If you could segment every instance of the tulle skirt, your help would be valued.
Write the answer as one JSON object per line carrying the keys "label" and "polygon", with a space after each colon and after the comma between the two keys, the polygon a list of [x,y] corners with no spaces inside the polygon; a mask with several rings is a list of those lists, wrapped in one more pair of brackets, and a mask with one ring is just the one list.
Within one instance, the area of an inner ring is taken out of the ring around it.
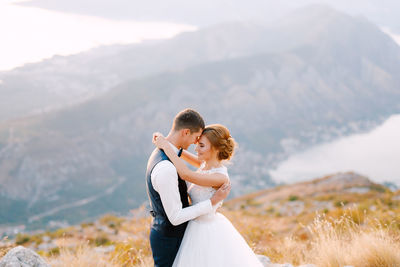
{"label": "tulle skirt", "polygon": [[173,267],[236,267],[262,267],[262,264],[243,238],[226,217],[219,213],[214,213],[201,216],[189,222],[185,234],[174,262]]}

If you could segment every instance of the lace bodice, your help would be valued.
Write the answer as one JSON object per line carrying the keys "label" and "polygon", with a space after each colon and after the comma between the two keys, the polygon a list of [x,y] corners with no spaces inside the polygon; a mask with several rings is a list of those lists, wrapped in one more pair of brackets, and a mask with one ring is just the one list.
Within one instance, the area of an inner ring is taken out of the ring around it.
{"label": "lace bodice", "polygon": [[[213,187],[209,187],[201,186],[194,184],[190,184],[189,186],[188,193],[192,201],[192,205],[211,198],[216,191]],[[203,163],[198,170],[197,171],[197,172],[204,173],[220,173],[224,174],[228,176],[227,168],[224,166],[218,168],[214,168],[209,170],[203,170],[203,169],[205,165]],[[213,207],[213,213],[215,213],[216,209],[220,206],[222,205],[222,201]],[[205,216],[201,216],[198,218],[202,217],[203,218],[207,216],[208,215],[203,215]]]}

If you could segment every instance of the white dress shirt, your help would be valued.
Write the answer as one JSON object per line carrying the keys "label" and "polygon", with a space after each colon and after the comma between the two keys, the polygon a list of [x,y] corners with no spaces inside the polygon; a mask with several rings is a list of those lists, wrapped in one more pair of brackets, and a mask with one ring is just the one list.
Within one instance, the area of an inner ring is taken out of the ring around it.
{"label": "white dress shirt", "polygon": [[[175,166],[169,160],[163,160],[154,166],[151,176],[151,181],[154,189],[159,193],[163,207],[170,222],[176,226],[212,211],[213,209],[210,199],[198,203],[189,207],[183,208],[180,196],[178,184],[178,175]],[[178,152],[177,148],[171,144],[175,151]]]}

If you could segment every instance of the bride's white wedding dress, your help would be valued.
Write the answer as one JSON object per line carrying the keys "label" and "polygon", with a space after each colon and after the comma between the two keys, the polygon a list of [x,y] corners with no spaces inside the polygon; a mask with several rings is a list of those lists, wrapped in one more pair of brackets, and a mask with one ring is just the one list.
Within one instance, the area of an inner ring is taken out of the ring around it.
{"label": "bride's white wedding dress", "polygon": [[[243,238],[226,217],[216,211],[217,207],[215,207],[213,212],[196,218],[188,223],[182,242],[172,267],[232,267],[236,266],[244,267],[263,266],[255,254]],[[217,191],[211,187],[206,187],[190,184],[188,192],[193,204],[209,199]],[[204,166],[203,164],[198,171],[204,173],[214,173],[219,172],[228,175],[226,167],[215,168],[210,170],[203,170]]]}

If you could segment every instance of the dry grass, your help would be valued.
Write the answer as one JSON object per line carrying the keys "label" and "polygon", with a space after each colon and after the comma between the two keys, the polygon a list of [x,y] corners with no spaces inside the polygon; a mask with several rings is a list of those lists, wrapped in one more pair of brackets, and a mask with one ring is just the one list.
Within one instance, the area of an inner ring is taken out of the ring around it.
{"label": "dry grass", "polygon": [[7,242],[7,243],[4,244],[6,245],[0,246],[0,260],[4,255],[8,254],[6,253],[17,245],[8,243],[7,240],[8,242],[8,238],[7,236],[5,237],[1,240],[0,239],[0,243],[1,241],[3,242]]}
{"label": "dry grass", "polygon": [[361,267],[400,267],[400,221],[398,205],[392,205],[390,210],[383,206],[375,211],[368,211],[359,205],[352,206],[348,208],[342,206],[321,214],[302,214],[298,216],[275,216],[267,213],[262,215],[251,212],[232,210],[223,212],[225,214],[249,243],[256,253],[268,256],[274,263],[290,263],[294,265],[307,264],[311,263],[323,267],[338,267],[346,265]]}
{"label": "dry grass", "polygon": [[318,266],[327,267],[338,267],[346,265],[361,267],[396,267],[400,266],[400,235],[399,231],[394,230],[388,225],[382,225],[377,221],[375,225],[361,224],[354,223],[352,216],[343,216],[338,219],[328,219],[324,216],[317,216],[313,223],[306,227],[310,237],[306,240],[302,240],[298,236],[286,237],[274,243],[267,244],[263,252],[277,262],[288,262],[296,265],[301,264],[312,263]]}
{"label": "dry grass", "polygon": [[4,248],[0,248],[0,258],[2,258],[5,254],[6,256],[7,252],[12,248],[10,247],[2,247]]}
{"label": "dry grass", "polygon": [[68,267],[72,266],[77,267],[85,267],[89,266],[106,267],[108,266],[113,267],[120,266],[113,261],[109,256],[100,254],[95,252],[92,248],[85,245],[81,245],[74,249],[60,248],[60,253],[57,257],[53,257],[47,258],[51,266],[60,267]]}
{"label": "dry grass", "polygon": [[[256,253],[269,257],[274,263],[289,263],[296,265],[310,263],[323,267],[337,267],[347,265],[359,267],[400,267],[400,200],[393,198],[393,193],[377,191],[363,195],[354,193],[325,195],[323,199],[319,196],[299,199],[304,202],[305,210],[297,215],[288,215],[280,214],[279,210],[280,206],[288,202],[289,197],[271,209],[271,202],[263,206],[255,202],[244,201],[245,209],[237,208],[241,203],[237,202],[230,208],[229,204],[221,211],[232,223]],[[138,216],[131,219],[122,219],[108,214],[94,223],[85,225],[80,230],[73,227],[48,234],[59,247],[53,250],[53,255],[47,252],[41,253],[52,266],[105,266],[142,267],[153,266],[149,241],[148,237],[151,218]],[[323,200],[332,204],[327,208],[323,208],[318,215],[313,208],[313,203]],[[113,252],[97,252],[98,245],[109,246],[114,246]],[[30,237],[26,245],[33,246],[38,238]],[[10,248],[0,248],[0,257],[4,252]],[[106,226],[109,231],[99,228],[99,222],[101,226]],[[105,240],[108,242],[92,242],[97,240]]]}
{"label": "dry grass", "polygon": [[[356,211],[350,209],[338,218],[329,217],[325,215],[317,215],[311,223],[306,226],[297,226],[292,235],[282,235],[269,230],[272,226],[272,222],[267,222],[263,216],[245,216],[232,212],[224,212],[232,220],[235,226],[242,234],[256,253],[265,255],[271,258],[274,263],[290,263],[296,265],[310,263],[323,267],[338,267],[346,265],[361,267],[400,267],[400,231],[395,223],[387,225],[381,223],[380,220],[364,216],[363,221],[354,219]],[[93,266],[127,266],[145,267],[153,265],[148,239],[146,233],[136,238],[129,238],[124,242],[116,244],[115,250],[111,253],[105,254],[96,253],[90,245],[82,245],[74,250],[61,248],[59,256],[51,257],[49,261],[52,266],[76,266],[80,267]],[[143,221],[136,221],[134,226],[143,231]]]}
{"label": "dry grass", "polygon": [[313,263],[319,266],[334,267],[339,267],[345,265],[350,265],[360,267],[391,267],[400,266],[400,250],[399,233],[394,233],[389,225],[383,225],[378,222],[374,225],[364,224],[364,225],[355,223],[351,217],[344,216],[339,219],[332,222],[324,217],[317,217],[311,226],[308,227],[312,235],[309,245],[309,250],[305,256],[304,261]]}
{"label": "dry grass", "polygon": [[93,247],[85,244],[82,244],[72,250],[65,247],[60,248],[59,255],[53,256],[48,256],[47,259],[51,266],[60,267],[68,267],[72,266],[77,267],[90,267],[94,266],[99,267],[118,267],[122,266],[127,267],[142,267],[153,266],[152,258],[134,250],[131,246],[118,248],[114,253],[100,253],[95,251]]}
{"label": "dry grass", "polygon": [[[46,257],[52,266],[61,267],[73,266],[82,267],[87,267],[91,266],[104,267],[109,266],[114,267],[118,266],[131,267],[143,267],[152,266],[153,263],[151,255],[150,245],[148,239],[150,218],[135,218],[128,220],[107,215],[99,220],[102,224],[107,225],[113,229],[118,229],[119,233],[123,233],[128,236],[122,242],[118,241],[111,241],[101,247],[99,242],[91,242],[91,240],[95,240],[96,236],[102,236],[113,239],[113,236],[108,236],[103,232],[93,231],[89,231],[90,226],[86,226],[86,230],[93,236],[74,236],[74,233],[70,231],[68,236],[58,240],[59,249],[54,254],[48,253],[42,253],[42,256]],[[113,246],[114,250],[111,252],[97,252],[95,248]]]}

